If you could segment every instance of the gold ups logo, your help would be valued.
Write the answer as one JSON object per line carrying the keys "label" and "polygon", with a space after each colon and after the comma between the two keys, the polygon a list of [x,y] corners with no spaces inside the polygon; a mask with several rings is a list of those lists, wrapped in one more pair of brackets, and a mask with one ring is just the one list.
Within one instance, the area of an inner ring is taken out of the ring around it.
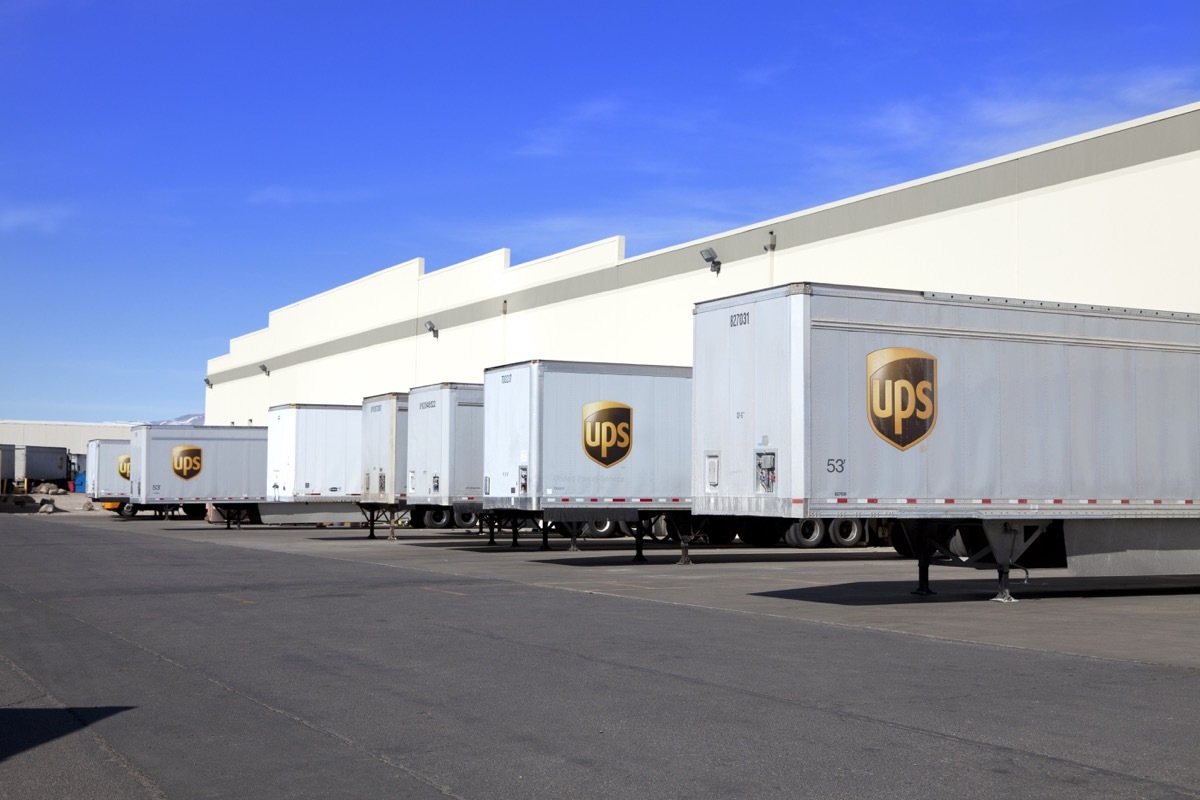
{"label": "gold ups logo", "polygon": [[931,432],[936,421],[937,403],[937,382],[936,359],[928,353],[908,348],[886,348],[867,354],[867,414],[873,429],[883,439],[900,450],[905,450],[926,438]]}
{"label": "gold ups logo", "polygon": [[582,409],[583,421],[583,450],[588,457],[605,468],[611,467],[626,458],[630,454],[632,443],[632,407],[609,401],[601,401],[585,404]]}
{"label": "gold ups logo", "polygon": [[192,445],[182,445],[173,448],[171,465],[173,473],[184,480],[190,480],[200,473],[202,468],[202,451],[200,447]]}
{"label": "gold ups logo", "polygon": [[129,454],[119,455],[117,462],[117,470],[120,477],[126,480],[130,480],[131,476],[131,458]]}

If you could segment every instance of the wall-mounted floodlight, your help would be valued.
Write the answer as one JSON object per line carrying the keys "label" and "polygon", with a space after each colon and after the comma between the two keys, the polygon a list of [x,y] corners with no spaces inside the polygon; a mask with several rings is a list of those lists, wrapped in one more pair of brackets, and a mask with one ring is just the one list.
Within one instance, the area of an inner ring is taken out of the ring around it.
{"label": "wall-mounted floodlight", "polygon": [[265,364],[259,364],[259,368],[264,374],[268,376],[270,375],[270,371]]}
{"label": "wall-mounted floodlight", "polygon": [[435,324],[430,320],[425,321],[425,329],[432,334],[434,338],[438,338],[439,332]]}
{"label": "wall-mounted floodlight", "polygon": [[205,377],[204,380],[206,387],[211,389],[214,386],[209,378]]}
{"label": "wall-mounted floodlight", "polygon": [[721,268],[721,263],[715,252],[712,248],[705,248],[700,251],[700,255],[709,266],[711,271],[719,275]]}

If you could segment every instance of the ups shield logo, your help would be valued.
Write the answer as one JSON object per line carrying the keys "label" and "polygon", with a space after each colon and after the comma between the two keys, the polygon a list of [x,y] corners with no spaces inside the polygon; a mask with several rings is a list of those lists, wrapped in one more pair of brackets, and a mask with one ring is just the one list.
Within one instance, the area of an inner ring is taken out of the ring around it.
{"label": "ups shield logo", "polygon": [[906,348],[886,348],[867,354],[867,411],[869,420],[876,434],[898,449],[905,450],[925,439],[931,432],[936,421],[937,405],[937,362],[933,356],[918,350]]}
{"label": "ups shield logo", "polygon": [[129,454],[125,454],[118,457],[117,462],[117,470],[120,477],[126,480],[130,480],[131,472],[131,458]]}
{"label": "ups shield logo", "polygon": [[602,401],[585,404],[582,409],[583,421],[583,450],[588,457],[605,468],[609,468],[623,460],[629,455],[632,445],[632,410],[629,406],[609,401]]}
{"label": "ups shield logo", "polygon": [[200,473],[202,468],[202,451],[200,447],[189,445],[182,445],[172,448],[172,471],[183,480],[190,480]]}

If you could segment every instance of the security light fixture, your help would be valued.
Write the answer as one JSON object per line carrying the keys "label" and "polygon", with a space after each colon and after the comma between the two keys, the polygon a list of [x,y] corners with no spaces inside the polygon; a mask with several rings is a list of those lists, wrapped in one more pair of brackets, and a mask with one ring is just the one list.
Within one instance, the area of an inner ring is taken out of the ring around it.
{"label": "security light fixture", "polygon": [[716,254],[712,248],[705,248],[700,251],[700,255],[709,266],[711,271],[719,275],[721,268],[721,263]]}
{"label": "security light fixture", "polygon": [[270,375],[270,371],[265,364],[259,364],[259,368],[264,374],[268,376]]}
{"label": "security light fixture", "polygon": [[205,377],[204,380],[206,387],[211,389],[214,386],[209,378]]}
{"label": "security light fixture", "polygon": [[425,329],[432,334],[434,338],[438,338],[439,332],[436,326],[433,321],[427,320],[425,323]]}

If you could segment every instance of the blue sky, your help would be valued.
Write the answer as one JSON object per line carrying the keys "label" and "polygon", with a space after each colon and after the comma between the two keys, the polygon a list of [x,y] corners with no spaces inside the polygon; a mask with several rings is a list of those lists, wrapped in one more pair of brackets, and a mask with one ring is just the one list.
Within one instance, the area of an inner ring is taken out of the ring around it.
{"label": "blue sky", "polygon": [[621,233],[634,255],[1200,100],[1200,1],[1060,2],[423,3],[307,0],[0,0],[0,332],[6,348],[0,376],[0,418],[86,421],[161,419],[203,410],[206,359],[227,353],[229,339],[266,326],[268,311],[417,256],[434,269],[506,246],[517,263]]}

